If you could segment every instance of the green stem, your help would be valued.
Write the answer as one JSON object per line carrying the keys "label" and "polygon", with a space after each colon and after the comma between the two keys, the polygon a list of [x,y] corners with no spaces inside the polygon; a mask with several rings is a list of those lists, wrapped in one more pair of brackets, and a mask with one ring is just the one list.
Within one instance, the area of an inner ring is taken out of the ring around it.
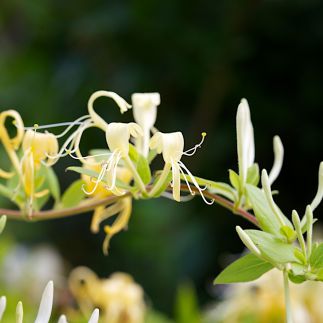
{"label": "green stem", "polygon": [[167,180],[169,172],[171,168],[171,164],[166,163],[162,172],[157,181],[150,192],[149,193],[149,197],[152,197],[156,195],[156,194],[161,188],[165,183],[166,179]]}
{"label": "green stem", "polygon": [[147,193],[146,188],[146,187],[137,171],[129,157],[130,156],[127,156],[122,159],[124,160],[127,167],[129,168],[133,175],[135,181],[139,187],[141,191],[145,194]]}
{"label": "green stem", "polygon": [[293,323],[292,316],[291,303],[290,296],[289,283],[288,274],[286,270],[283,271],[284,285],[284,289],[285,305],[286,323]]}

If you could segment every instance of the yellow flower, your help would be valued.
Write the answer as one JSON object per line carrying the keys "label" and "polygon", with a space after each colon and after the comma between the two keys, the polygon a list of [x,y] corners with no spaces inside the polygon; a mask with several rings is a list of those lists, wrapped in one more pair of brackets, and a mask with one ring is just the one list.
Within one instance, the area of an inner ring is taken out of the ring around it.
{"label": "yellow flower", "polygon": [[44,196],[50,192],[46,189],[36,192],[35,182],[37,173],[41,167],[41,163],[45,163],[48,157],[57,154],[58,150],[58,143],[56,138],[53,134],[49,133],[39,133],[33,130],[27,130],[24,137],[22,145],[23,151],[23,156],[21,160],[21,181],[23,185],[24,189],[26,195],[29,200],[27,207],[28,215],[31,215],[33,207],[33,202],[34,198],[39,198]]}
{"label": "yellow flower", "polygon": [[134,282],[133,278],[129,275],[124,273],[115,273],[106,279],[100,279],[93,271],[86,267],[77,267],[71,273],[69,279],[69,286],[72,293],[76,299],[82,312],[86,315],[93,310],[94,306],[102,309],[102,313],[101,318],[103,323],[143,323],[145,314],[146,307],[144,301],[144,293],[142,288]]}

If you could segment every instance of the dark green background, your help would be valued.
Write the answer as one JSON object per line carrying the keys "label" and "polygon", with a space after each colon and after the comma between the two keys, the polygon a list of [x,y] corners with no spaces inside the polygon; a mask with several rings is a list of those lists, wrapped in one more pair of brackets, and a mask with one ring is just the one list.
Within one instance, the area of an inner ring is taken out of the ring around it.
{"label": "dark green background", "polygon": [[[187,149],[200,140],[200,133],[205,130],[208,134],[205,144],[194,157],[182,159],[194,174],[216,180],[227,180],[227,169],[236,168],[235,117],[237,105],[242,97],[249,99],[256,136],[256,158],[262,168],[270,168],[272,164],[272,137],[279,133],[286,148],[285,166],[279,179],[274,186],[282,193],[276,199],[288,215],[294,207],[301,213],[316,193],[318,164],[322,160],[323,42],[323,1],[255,1],[178,1],[172,0],[124,1],[0,0],[0,109],[15,108],[22,114],[26,125],[70,121],[86,113],[86,103],[91,93],[100,89],[115,91],[130,101],[132,92],[160,91],[162,103],[158,110],[157,127],[163,132],[183,131]],[[234,229],[237,223],[247,228],[249,224],[217,206],[207,206],[198,197],[189,203],[179,204],[168,200],[144,201],[135,202],[133,214],[127,233],[122,233],[113,238],[109,257],[104,257],[101,252],[102,235],[93,235],[89,232],[90,214],[38,224],[9,223],[8,230],[13,231],[19,241],[30,244],[49,241],[57,246],[71,266],[87,265],[106,276],[116,270],[128,271],[144,287],[149,298],[156,308],[171,313],[177,284],[186,279],[193,280],[199,294],[202,306],[218,292],[211,285],[212,280],[225,262],[226,255],[240,252],[242,248]],[[107,99],[96,103],[107,121],[131,121],[131,111],[122,117]],[[104,135],[89,131],[83,145],[84,152],[91,147],[105,147]],[[72,174],[65,175],[64,170],[72,161],[64,158],[57,166],[62,186],[66,187],[76,176]],[[321,206],[316,213],[317,218],[322,210]]]}

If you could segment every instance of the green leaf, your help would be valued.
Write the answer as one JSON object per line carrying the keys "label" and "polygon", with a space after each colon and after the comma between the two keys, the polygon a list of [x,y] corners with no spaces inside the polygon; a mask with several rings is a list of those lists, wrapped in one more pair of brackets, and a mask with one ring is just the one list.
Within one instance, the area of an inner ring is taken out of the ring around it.
{"label": "green leaf", "polygon": [[14,190],[7,187],[1,184],[0,185],[0,195],[1,195],[11,200],[14,194]]}
{"label": "green leaf", "polygon": [[259,249],[266,259],[271,262],[275,264],[284,264],[288,262],[299,262],[297,258],[294,253],[295,247],[291,244],[285,242],[273,235],[269,233],[258,230],[244,230]]}
{"label": "green leaf", "polygon": [[315,245],[314,243],[312,250],[309,262],[313,269],[323,268],[323,243],[316,243]]}
{"label": "green leaf", "polygon": [[[223,196],[232,201],[235,202],[238,198],[236,190],[228,184],[226,183],[220,182],[216,182],[194,176],[197,183],[201,186],[206,186],[208,190],[212,193],[218,194]],[[184,179],[182,174],[180,178]],[[189,177],[188,180],[190,181]]]}
{"label": "green leaf", "polygon": [[259,223],[260,228],[264,231],[277,235],[280,231],[281,224],[280,223],[275,215],[272,211],[263,191],[253,185],[247,184],[246,186],[246,190],[248,198],[252,205],[253,210],[257,219]]}
{"label": "green leaf", "polygon": [[229,170],[229,178],[232,185],[237,191],[240,191],[240,179],[238,174],[234,171],[230,169]]}
{"label": "green leaf", "polygon": [[289,226],[285,225],[280,228],[280,232],[284,235],[289,243],[291,243],[295,241],[297,237],[297,235],[295,231],[291,228]]}
{"label": "green leaf", "polygon": [[84,182],[81,178],[71,184],[64,193],[62,197],[61,202],[62,207],[67,208],[76,206],[84,199],[85,195],[84,191],[82,189],[83,184],[84,186]]}
{"label": "green leaf", "polygon": [[134,162],[136,169],[144,184],[146,184],[150,183],[151,179],[151,171],[149,165],[149,161],[143,156],[138,152],[134,146],[130,144],[129,147],[129,155],[130,159]]}
{"label": "green leaf", "polygon": [[232,263],[227,267],[218,275],[214,281],[214,284],[226,284],[242,282],[247,282],[255,280],[273,268],[273,265],[261,259],[250,253],[240,258]]}
{"label": "green leaf", "polygon": [[136,165],[137,171],[139,175],[143,181],[144,184],[149,184],[151,180],[151,172],[148,161],[146,158],[141,155],[139,155],[139,158]]}
{"label": "green leaf", "polygon": [[57,176],[51,167],[46,167],[47,181],[49,189],[51,194],[55,200],[56,203],[58,203],[60,199],[60,187]]}
{"label": "green leaf", "polygon": [[175,308],[175,315],[177,323],[197,323],[201,322],[201,316],[198,303],[197,297],[194,288],[192,284],[187,282],[179,286],[177,293]]}
{"label": "green leaf", "polygon": [[253,165],[248,168],[247,173],[247,177],[246,182],[251,185],[257,186],[259,182],[260,178],[259,173],[259,167],[257,163],[254,163]]}
{"label": "green leaf", "polygon": [[73,171],[78,173],[84,175],[94,178],[98,178],[100,174],[93,170],[81,167],[73,166],[71,166],[66,169],[68,171]]}
{"label": "green leaf", "polygon": [[99,162],[108,160],[112,154],[108,149],[93,149],[89,151],[89,155],[94,156],[93,158],[94,158],[96,162]]}

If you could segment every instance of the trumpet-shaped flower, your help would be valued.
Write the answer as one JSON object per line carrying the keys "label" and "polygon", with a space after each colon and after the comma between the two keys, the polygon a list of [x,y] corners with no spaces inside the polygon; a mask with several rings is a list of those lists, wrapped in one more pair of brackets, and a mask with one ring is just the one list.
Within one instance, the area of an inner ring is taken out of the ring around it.
{"label": "trumpet-shaped flower", "polygon": [[[37,323],[47,323],[49,322],[52,310],[53,300],[54,286],[51,280],[46,286],[42,295],[38,312],[36,318],[34,322]],[[23,307],[22,302],[18,302],[16,309],[16,323],[23,323]],[[3,295],[0,299],[0,323],[3,316],[6,306],[6,299]],[[98,309],[95,309],[88,323],[98,323],[99,315]],[[66,318],[63,314],[59,320],[60,323],[67,322]]]}
{"label": "trumpet-shaped flower", "polygon": [[[192,155],[192,148],[184,153],[184,139],[181,132],[165,133],[158,132],[150,139],[150,148],[155,149],[158,153],[162,153],[165,164],[163,172],[155,186],[150,193],[153,196],[160,188],[167,179],[169,171],[171,170],[172,176],[173,197],[176,201],[180,201],[180,192],[181,174],[185,181],[192,195],[195,193],[191,190],[189,182],[191,182],[198,190],[204,201],[208,204],[212,204],[214,201],[207,201],[204,196],[202,191],[195,178],[185,165],[181,161],[181,157],[184,155]],[[203,134],[202,142],[193,148],[193,154],[204,140],[205,134]]]}
{"label": "trumpet-shaped flower", "polygon": [[29,199],[28,214],[30,215],[32,211],[33,200],[35,197],[39,198],[49,193],[47,189],[37,192],[36,193],[35,183],[37,171],[40,169],[41,163],[45,163],[48,157],[57,154],[58,150],[58,144],[57,140],[53,134],[49,133],[39,133],[35,131],[31,130],[27,130],[24,137],[22,145],[23,151],[23,156],[21,162],[21,180],[26,194]]}
{"label": "trumpet-shaped flower", "polygon": [[99,306],[102,311],[101,316],[104,322],[109,323],[143,323],[146,309],[144,301],[144,292],[140,285],[136,284],[131,276],[125,273],[114,273],[108,278],[104,279],[100,279],[93,271],[86,267],[78,267],[73,270],[69,277],[69,287],[81,310],[85,315],[93,310],[93,306]]}
{"label": "trumpet-shaped flower", "polygon": [[136,141],[136,145],[138,149],[142,154],[143,156],[147,157],[149,152],[149,148],[150,132],[155,123],[157,115],[157,108],[160,104],[160,93],[134,93],[132,96],[133,112],[134,118],[137,124],[139,124],[143,130],[144,135],[140,139]]}

